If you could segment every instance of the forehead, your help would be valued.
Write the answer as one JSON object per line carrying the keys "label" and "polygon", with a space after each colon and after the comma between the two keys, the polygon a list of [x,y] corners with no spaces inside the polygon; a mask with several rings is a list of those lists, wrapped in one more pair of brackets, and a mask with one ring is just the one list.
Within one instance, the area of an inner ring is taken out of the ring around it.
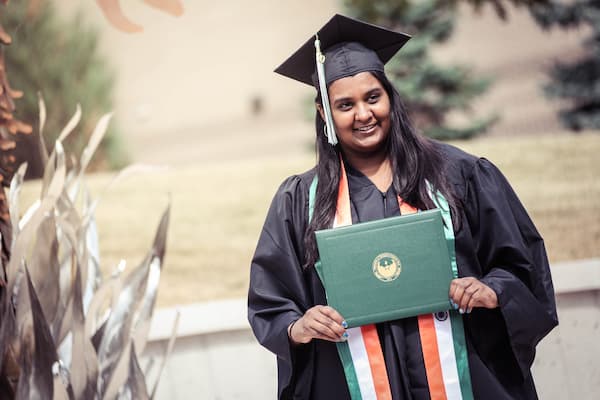
{"label": "forehead", "polygon": [[361,72],[353,76],[341,78],[331,83],[328,89],[329,96],[334,100],[337,98],[360,96],[375,89],[381,89],[385,91],[380,81],[370,72]]}

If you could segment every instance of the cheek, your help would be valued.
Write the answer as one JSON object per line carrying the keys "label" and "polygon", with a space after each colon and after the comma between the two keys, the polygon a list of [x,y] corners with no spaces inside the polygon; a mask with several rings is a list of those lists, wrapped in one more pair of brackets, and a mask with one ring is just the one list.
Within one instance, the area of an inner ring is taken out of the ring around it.
{"label": "cheek", "polygon": [[381,121],[381,126],[386,136],[388,135],[391,129],[391,122],[390,115],[389,113],[385,113],[379,120]]}
{"label": "cheek", "polygon": [[347,129],[350,125],[350,127],[353,125],[354,121],[353,117],[350,114],[352,113],[343,113],[337,112],[339,113],[333,113],[333,116],[334,122],[337,128],[342,129]]}
{"label": "cheek", "polygon": [[386,123],[389,124],[390,122],[390,111],[389,107],[383,106],[381,107],[380,107],[375,111],[375,115],[377,119],[379,119],[382,123]]}

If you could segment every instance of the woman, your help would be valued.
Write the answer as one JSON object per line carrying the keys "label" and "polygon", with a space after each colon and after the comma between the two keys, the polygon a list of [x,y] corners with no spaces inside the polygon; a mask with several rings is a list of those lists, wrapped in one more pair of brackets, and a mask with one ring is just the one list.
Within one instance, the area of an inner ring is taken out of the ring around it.
{"label": "woman", "polygon": [[[316,135],[318,162],[315,168],[285,180],[274,197],[252,261],[248,302],[250,323],[259,342],[278,356],[278,398],[319,399],[346,399],[358,397],[347,369],[337,352],[350,337],[343,316],[327,305],[324,289],[314,267],[318,254],[314,232],[339,223],[342,187],[347,184],[351,223],[387,218],[416,210],[437,208],[430,193],[438,193],[447,201],[451,214],[458,276],[450,285],[449,298],[456,310],[466,344],[467,374],[460,377],[460,383],[443,368],[441,378],[445,387],[437,386],[424,348],[422,316],[381,323],[376,326],[377,347],[385,363],[383,373],[371,377],[374,386],[383,390],[373,398],[413,399],[451,398],[452,385],[459,387],[457,398],[496,399],[528,399],[537,398],[530,370],[537,344],[557,323],[552,283],[542,240],[505,178],[489,161],[469,155],[456,148],[421,137],[414,132],[396,91],[384,74],[383,65],[408,40],[407,36],[337,15],[317,33],[317,63],[311,39],[276,71],[317,87]],[[312,183],[317,183],[316,195],[310,193]],[[326,54],[321,58],[320,45]],[[368,396],[360,386],[362,397]]]}

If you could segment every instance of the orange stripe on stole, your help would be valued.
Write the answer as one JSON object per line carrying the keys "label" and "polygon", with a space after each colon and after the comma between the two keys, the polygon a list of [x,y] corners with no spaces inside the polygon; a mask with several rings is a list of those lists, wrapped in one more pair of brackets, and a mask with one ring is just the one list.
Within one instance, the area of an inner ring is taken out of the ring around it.
{"label": "orange stripe on stole", "polygon": [[377,330],[375,325],[371,324],[370,325],[362,326],[361,330],[371,369],[374,387],[378,400],[392,400],[392,397],[386,368],[381,346],[378,335]]}
{"label": "orange stripe on stole", "polygon": [[351,225],[352,223],[350,200],[348,184],[344,163],[341,162],[341,178],[339,183],[338,192],[336,215],[336,222],[335,226],[342,226]]}
{"label": "orange stripe on stole", "polygon": [[425,367],[430,392],[431,400],[447,400],[444,384],[437,340],[433,318],[433,314],[427,314],[418,316],[418,322]]}

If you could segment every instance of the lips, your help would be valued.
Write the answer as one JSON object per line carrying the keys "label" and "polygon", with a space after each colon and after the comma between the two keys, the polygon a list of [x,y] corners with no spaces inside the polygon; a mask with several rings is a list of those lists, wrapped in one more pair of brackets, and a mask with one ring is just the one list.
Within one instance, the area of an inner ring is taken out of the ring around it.
{"label": "lips", "polygon": [[372,131],[378,125],[375,123],[372,124],[356,128],[353,129],[356,131],[362,133],[368,133]]}

